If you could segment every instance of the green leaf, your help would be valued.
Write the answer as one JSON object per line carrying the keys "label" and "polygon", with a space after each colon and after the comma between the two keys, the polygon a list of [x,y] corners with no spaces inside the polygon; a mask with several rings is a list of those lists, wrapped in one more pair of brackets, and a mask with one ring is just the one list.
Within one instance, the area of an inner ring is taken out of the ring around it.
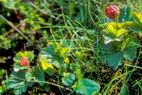
{"label": "green leaf", "polygon": [[33,73],[35,73],[31,70],[30,70],[28,71],[27,71],[25,75],[26,81],[33,81],[35,78]]}
{"label": "green leaf", "polygon": [[141,17],[142,19],[142,14],[137,12],[134,12],[134,20],[138,25],[142,26],[142,20]]}
{"label": "green leaf", "polygon": [[82,57],[82,53],[81,53],[78,51],[75,52],[77,58],[81,59]]}
{"label": "green leaf", "polygon": [[14,93],[17,95],[19,95],[23,93],[24,92],[26,92],[28,86],[32,87],[31,86],[34,84],[31,82],[27,82],[25,77],[26,71],[27,70],[21,70],[17,72],[12,72],[12,73],[9,79],[7,81],[6,79],[5,86],[9,89],[14,89]]}
{"label": "green leaf", "polygon": [[77,68],[75,72],[77,79],[82,79],[83,78],[83,74],[81,70],[81,66],[80,68]]}
{"label": "green leaf", "polygon": [[73,85],[72,84],[75,79],[75,75],[70,73],[65,73],[63,78],[62,79],[62,83],[67,86]]}
{"label": "green leaf", "polygon": [[3,0],[5,2],[4,5],[8,8],[12,9],[16,9],[19,8],[20,4],[21,1],[19,0],[20,1],[14,0],[5,0],[7,1]]}
{"label": "green leaf", "polygon": [[123,6],[120,10],[120,14],[118,20],[118,22],[123,22],[130,21],[132,18],[132,12],[131,7],[127,6]]}
{"label": "green leaf", "polygon": [[90,95],[94,93],[99,91],[100,87],[100,85],[94,81],[89,79],[83,78],[85,79],[79,80],[76,82],[75,83],[72,87],[73,87],[73,88],[76,92],[77,93],[84,95]]}
{"label": "green leaf", "polygon": [[17,72],[13,71],[10,76],[12,76],[14,79],[23,81],[24,79],[25,81],[25,75],[27,71],[28,70],[21,70]]}
{"label": "green leaf", "polygon": [[6,2],[8,0],[0,0],[0,2]]}
{"label": "green leaf", "polygon": [[102,47],[103,55],[104,53],[102,60],[103,58],[103,61],[107,62],[107,65],[110,66],[111,66],[115,69],[117,69],[120,64],[121,66],[123,61],[124,57],[123,59],[123,54],[121,50],[122,49],[118,47],[120,44],[120,42],[115,41],[113,42],[112,42],[106,45],[103,45]]}
{"label": "green leaf", "polygon": [[53,45],[49,45],[45,48],[43,48],[40,54],[40,56],[44,56],[49,58],[53,58],[51,57],[55,56],[55,50],[54,52],[55,48]]}
{"label": "green leaf", "polygon": [[133,47],[125,48],[123,52],[124,58],[130,61],[132,61],[136,58],[137,50],[137,46],[135,47],[134,45]]}
{"label": "green leaf", "polygon": [[6,70],[5,69],[1,69],[0,72],[0,78],[1,80],[6,72]]}
{"label": "green leaf", "polygon": [[[45,81],[44,74],[41,68],[40,68],[36,66],[34,68],[33,66],[33,70],[32,68],[33,72],[34,80],[37,81],[38,81],[38,82],[41,86],[45,83],[42,82]],[[40,83],[40,81],[41,81],[41,82]]]}
{"label": "green leaf", "polygon": [[0,86],[0,95],[4,95],[3,94],[6,90],[7,89],[3,86]]}
{"label": "green leaf", "polygon": [[[116,25],[116,22],[114,27],[114,23],[109,23],[106,25],[106,29],[102,31],[104,32],[103,33],[104,39],[105,37],[104,43],[107,44],[113,41],[121,41],[123,36],[126,31],[124,28],[121,28],[119,29],[115,26],[120,26],[120,24],[118,25],[119,24]],[[123,24],[123,23],[122,22],[122,24]]]}
{"label": "green leaf", "polygon": [[120,95],[129,95],[129,90],[126,84],[125,83],[121,89]]}
{"label": "green leaf", "polygon": [[112,66],[115,70],[117,69],[119,65],[122,65],[124,59],[126,59],[130,61],[133,61],[136,57],[137,52],[137,48],[140,46],[139,43],[138,43],[135,35],[131,35],[129,36],[121,42],[115,41],[110,43],[106,45],[104,45],[100,48],[102,48],[103,58],[102,57],[103,61],[107,62],[108,66]]}
{"label": "green leaf", "polygon": [[43,70],[51,76],[54,74],[54,68],[51,63],[48,63],[48,61],[46,57],[42,56],[40,62],[41,60]]}
{"label": "green leaf", "polygon": [[130,61],[133,61],[136,57],[137,52],[137,48],[140,46],[135,35],[131,35],[127,37],[122,43],[120,47],[121,47],[123,54],[124,58]]}
{"label": "green leaf", "polygon": [[63,39],[65,40],[62,40],[62,46],[64,47],[71,48],[75,48],[75,44],[71,41],[67,40]]}
{"label": "green leaf", "polygon": [[119,37],[123,35],[126,31],[125,29],[119,29],[115,35],[117,36],[115,37]]}
{"label": "green leaf", "polygon": [[32,51],[25,51],[23,52],[18,52],[14,58],[14,61],[17,63],[19,63],[21,58],[23,57],[27,57],[30,63],[33,59],[34,57],[34,52]]}
{"label": "green leaf", "polygon": [[43,48],[39,56],[42,57],[43,56],[47,58],[48,59],[48,63],[50,63],[59,68],[64,62],[64,58],[57,55],[55,51],[56,47],[57,46],[51,45],[49,45],[45,48]]}
{"label": "green leaf", "polygon": [[34,52],[32,51],[26,51],[22,53],[24,54],[23,55],[29,59],[29,63],[30,62],[33,60],[34,56]]}
{"label": "green leaf", "polygon": [[60,57],[64,57],[65,53],[67,53],[68,49],[69,48],[59,47],[61,46],[57,47],[55,50],[55,53]]}
{"label": "green leaf", "polygon": [[41,68],[40,68],[36,66],[32,68],[32,70],[27,71],[25,77],[26,77],[26,81],[33,81],[38,82],[41,86],[44,85],[43,81],[45,81],[44,74]]}
{"label": "green leaf", "polygon": [[20,64],[16,64],[15,62],[14,67],[14,71],[18,72],[20,70],[27,69],[27,66],[21,66]]}
{"label": "green leaf", "polygon": [[62,66],[58,69],[58,73],[61,75],[62,75],[67,72],[67,64],[62,64]]}
{"label": "green leaf", "polygon": [[138,24],[135,24],[131,25],[130,29],[135,32],[138,33],[139,36],[142,36],[142,26],[139,26]]}
{"label": "green leaf", "polygon": [[97,92],[96,92],[91,95],[103,95],[101,93]]}
{"label": "green leaf", "polygon": [[130,25],[136,24],[132,21],[128,21],[124,22],[115,24],[117,23],[115,22],[110,22],[106,24],[103,24],[100,26],[104,27],[105,30],[108,26],[109,25],[113,26],[115,28],[121,29],[122,28],[126,29],[127,28],[132,26]]}
{"label": "green leaf", "polygon": [[6,63],[7,58],[5,57],[0,57],[0,63]]}
{"label": "green leaf", "polygon": [[83,78],[83,74],[81,70],[81,66],[78,64],[70,64],[70,68],[72,73],[75,73],[76,77],[78,80]]}
{"label": "green leaf", "polygon": [[115,53],[111,55],[107,58],[108,66],[112,66],[115,70],[117,69],[119,65],[122,65],[123,59],[123,57],[122,52],[118,52],[116,53]]}

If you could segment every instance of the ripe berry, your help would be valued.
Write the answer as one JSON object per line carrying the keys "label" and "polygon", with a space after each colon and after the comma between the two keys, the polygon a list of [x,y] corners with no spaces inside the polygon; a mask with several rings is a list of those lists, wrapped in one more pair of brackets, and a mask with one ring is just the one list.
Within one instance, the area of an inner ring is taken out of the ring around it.
{"label": "ripe berry", "polygon": [[105,11],[105,15],[110,19],[116,20],[117,16],[118,18],[119,12],[119,8],[115,5],[111,5],[107,7],[106,7]]}
{"label": "ripe berry", "polygon": [[20,64],[23,66],[25,66],[29,65],[29,61],[27,57],[22,57],[20,60]]}

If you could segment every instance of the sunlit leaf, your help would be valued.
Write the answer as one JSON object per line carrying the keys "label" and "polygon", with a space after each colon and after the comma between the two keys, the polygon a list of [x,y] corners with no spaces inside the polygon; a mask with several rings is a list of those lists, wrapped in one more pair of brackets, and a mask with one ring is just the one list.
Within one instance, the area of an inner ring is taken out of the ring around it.
{"label": "sunlit leaf", "polygon": [[69,58],[65,58],[64,61],[65,63],[69,64],[70,63]]}
{"label": "sunlit leaf", "polygon": [[[107,26],[105,30],[103,30],[103,35],[105,39],[104,42],[106,44],[110,43],[112,41],[121,41],[122,38],[126,31],[124,28],[117,29],[119,28],[117,26],[120,24],[114,23],[109,23],[105,26]],[[116,26],[114,26],[115,24]]]}
{"label": "sunlit leaf", "polygon": [[119,29],[115,35],[117,36],[115,37],[119,37],[123,35],[126,31],[125,29]]}
{"label": "sunlit leaf", "polygon": [[32,51],[25,51],[23,52],[18,52],[14,58],[14,61],[17,63],[19,63],[21,58],[23,57],[27,57],[30,63],[33,59],[34,57],[34,52]]}
{"label": "sunlit leaf", "polygon": [[6,63],[4,62],[8,59],[5,57],[0,57],[0,63]]}
{"label": "sunlit leaf", "polygon": [[48,59],[45,57],[41,57],[41,61],[43,70],[50,75],[53,75],[54,73],[54,68],[51,63],[48,63]]}
{"label": "sunlit leaf", "polygon": [[142,14],[137,12],[134,12],[134,20],[138,25],[142,26],[142,20],[141,17],[142,19]]}
{"label": "sunlit leaf", "polygon": [[5,86],[0,86],[0,94],[2,95],[6,90]]}
{"label": "sunlit leaf", "polygon": [[0,69],[0,78],[1,80],[6,72],[6,70],[4,69]]}
{"label": "sunlit leaf", "polygon": [[59,57],[63,57],[66,52],[67,54],[68,48],[60,47],[61,46],[57,47],[55,50],[55,52]]}

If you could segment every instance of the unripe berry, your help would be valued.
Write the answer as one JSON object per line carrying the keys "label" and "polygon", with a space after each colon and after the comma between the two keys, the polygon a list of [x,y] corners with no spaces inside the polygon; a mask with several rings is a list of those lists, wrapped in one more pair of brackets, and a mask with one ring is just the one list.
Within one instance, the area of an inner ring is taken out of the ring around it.
{"label": "unripe berry", "polygon": [[22,57],[20,60],[20,65],[25,66],[29,65],[29,61],[27,57]]}
{"label": "unripe berry", "polygon": [[117,16],[118,18],[119,12],[119,8],[115,5],[111,5],[107,7],[106,7],[105,11],[105,15],[110,19],[116,20]]}

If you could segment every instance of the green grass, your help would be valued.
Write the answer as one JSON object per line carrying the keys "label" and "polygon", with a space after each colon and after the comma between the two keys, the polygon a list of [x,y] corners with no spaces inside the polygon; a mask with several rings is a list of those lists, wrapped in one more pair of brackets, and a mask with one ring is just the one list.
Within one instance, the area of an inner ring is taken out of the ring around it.
{"label": "green grass", "polygon": [[[78,75],[95,81],[100,84],[101,87],[99,92],[103,95],[118,95],[120,92],[122,87],[126,84],[128,87],[130,95],[139,95],[142,91],[142,77],[141,70],[142,68],[140,63],[142,55],[141,50],[141,46],[138,51],[137,56],[134,62],[126,60],[122,63],[125,63],[116,70],[111,67],[107,66],[107,65],[102,59],[102,50],[100,46],[102,44],[104,44],[103,39],[104,39],[101,33],[102,29],[100,25],[105,20],[105,16],[104,11],[105,7],[111,4],[115,4],[120,7],[126,5],[130,6],[134,12],[135,11],[142,12],[141,0],[58,0],[40,0],[42,1],[35,0],[34,4],[30,2],[22,3],[21,7],[22,6],[26,8],[27,4],[33,7],[28,7],[24,10],[22,7],[13,9],[14,8],[8,7],[7,3],[0,2],[3,6],[3,8],[0,12],[0,19],[2,19],[6,22],[0,23],[0,28],[4,28],[1,34],[9,40],[11,41],[11,48],[8,50],[15,50],[14,52],[15,56],[17,52],[20,52],[14,49],[17,44],[16,39],[21,40],[19,39],[25,40],[25,39],[32,43],[32,46],[29,42],[24,43],[25,48],[21,46],[21,52],[26,48],[27,51],[33,50],[37,50],[39,52],[50,43],[52,42],[56,44],[62,44],[60,45],[69,49],[70,53],[64,56],[69,58],[69,64],[77,64],[82,68],[78,70]],[[47,92],[52,93],[59,93],[63,95],[69,94],[70,95],[75,94],[72,87],[68,87],[64,85],[61,81],[62,76],[56,72],[53,76],[45,76],[47,80],[45,81],[33,81],[35,84],[40,82],[51,86]],[[15,22],[11,20],[9,14],[15,13],[20,11],[22,16],[20,20],[23,20],[27,25],[25,30],[20,30],[16,27],[20,26],[19,22]],[[36,86],[29,90],[32,94],[34,94],[47,90],[40,86]],[[38,60],[34,59],[34,62],[31,62],[35,65],[39,65],[40,67]],[[8,25],[13,26],[7,29],[2,25]],[[52,86],[57,88],[60,93],[53,90]],[[5,90],[4,94],[5,93],[9,93],[10,90]],[[7,77],[0,80],[4,81],[8,77],[8,76],[4,75]],[[9,31],[9,35],[5,36],[7,30],[8,33]],[[11,33],[16,38],[11,38]],[[40,36],[37,39],[36,35]],[[1,45],[0,49],[3,47]],[[57,72],[58,69],[55,68]],[[37,53],[36,56],[40,53]],[[7,44],[4,45],[8,46]],[[21,3],[16,3],[19,4]],[[1,85],[2,87],[2,82]]]}

